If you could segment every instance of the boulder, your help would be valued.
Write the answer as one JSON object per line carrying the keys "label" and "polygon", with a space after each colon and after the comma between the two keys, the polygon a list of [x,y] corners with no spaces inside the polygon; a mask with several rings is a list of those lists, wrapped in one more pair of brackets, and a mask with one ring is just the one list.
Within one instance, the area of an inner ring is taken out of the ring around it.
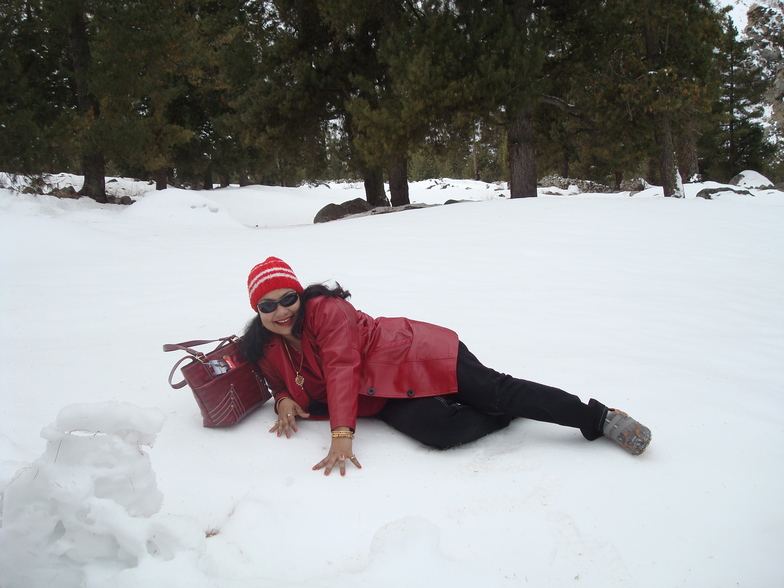
{"label": "boulder", "polygon": [[372,206],[366,201],[360,198],[359,198],[339,204],[332,203],[325,206],[318,212],[314,218],[314,223],[319,223],[328,222],[349,216],[355,214],[365,213],[371,210]]}
{"label": "boulder", "polygon": [[51,191],[51,195],[60,198],[67,198],[71,199],[80,198],[77,192],[73,186],[68,186],[63,188],[56,188]]}
{"label": "boulder", "polygon": [[696,195],[696,197],[707,199],[712,199],[714,194],[716,195],[729,192],[744,195],[755,196],[747,190],[741,190],[725,187],[720,188],[708,188],[700,190]]}
{"label": "boulder", "polygon": [[620,185],[620,191],[625,192],[627,191],[632,192],[639,192],[647,189],[649,185],[644,179],[640,178],[633,178],[631,179],[623,180]]}
{"label": "boulder", "polygon": [[553,187],[558,188],[564,190],[569,190],[570,185],[568,180],[556,174],[543,177],[538,180],[537,185],[540,187]]}
{"label": "boulder", "polygon": [[568,178],[564,178],[555,174],[554,175],[546,176],[540,179],[537,183],[539,187],[555,187],[564,190],[569,190],[573,186],[577,188],[580,193],[610,193],[615,191],[612,187],[588,180],[583,180]]}
{"label": "boulder", "polygon": [[346,215],[344,209],[338,204],[330,203],[318,211],[318,212],[314,218],[314,223],[321,223],[328,222],[339,219]]}
{"label": "boulder", "polygon": [[361,198],[358,198],[342,203],[341,206],[346,212],[347,215],[364,213],[370,211],[373,207],[365,200]]}
{"label": "boulder", "polygon": [[410,204],[407,204],[394,207],[388,206],[374,208],[368,213],[372,215],[385,214],[403,211],[412,210],[416,210],[433,206],[439,206],[437,205],[431,205],[420,203],[414,203]]}
{"label": "boulder", "polygon": [[130,197],[126,195],[121,197],[119,196],[107,195],[107,199],[108,203],[112,204],[123,205],[132,205],[135,201]]}

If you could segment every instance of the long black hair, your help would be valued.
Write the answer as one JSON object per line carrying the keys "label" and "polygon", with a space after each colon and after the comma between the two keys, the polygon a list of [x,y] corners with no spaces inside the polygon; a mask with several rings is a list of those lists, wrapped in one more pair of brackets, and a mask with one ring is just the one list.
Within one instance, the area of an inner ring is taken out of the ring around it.
{"label": "long black hair", "polygon": [[[249,362],[256,363],[263,357],[264,346],[271,341],[273,334],[263,326],[258,312],[247,325],[244,333],[240,340],[240,347]],[[301,338],[302,325],[305,315],[307,302],[315,297],[322,296],[346,299],[350,298],[350,292],[342,288],[339,283],[335,283],[334,287],[323,284],[313,284],[307,287],[300,296],[300,307],[296,316],[292,330],[292,334],[297,338]]]}

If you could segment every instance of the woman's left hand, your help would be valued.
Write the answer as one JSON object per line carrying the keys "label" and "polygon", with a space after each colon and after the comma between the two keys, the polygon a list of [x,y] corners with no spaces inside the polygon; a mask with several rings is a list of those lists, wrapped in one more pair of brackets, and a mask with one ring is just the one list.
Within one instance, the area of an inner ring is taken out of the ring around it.
{"label": "woman's left hand", "polygon": [[358,461],[352,450],[352,439],[348,438],[333,438],[329,453],[326,457],[313,467],[313,471],[325,468],[324,475],[329,475],[334,466],[338,465],[341,476],[345,476],[346,470],[346,461],[351,461],[359,470],[362,467]]}
{"label": "woman's left hand", "polygon": [[288,397],[284,397],[276,404],[276,411],[278,414],[278,419],[269,431],[271,433],[276,433],[278,437],[284,434],[287,438],[291,438],[291,431],[297,432],[296,418],[309,418],[310,414],[306,412],[292,399]]}

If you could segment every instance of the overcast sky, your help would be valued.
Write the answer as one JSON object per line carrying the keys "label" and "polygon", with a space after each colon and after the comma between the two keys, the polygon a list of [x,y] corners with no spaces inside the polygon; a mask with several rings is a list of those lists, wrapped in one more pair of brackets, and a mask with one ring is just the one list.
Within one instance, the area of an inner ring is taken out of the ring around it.
{"label": "overcast sky", "polygon": [[749,0],[713,0],[719,6],[731,6],[733,9],[731,15],[735,23],[736,28],[741,32],[745,29],[747,20],[746,15],[748,10],[752,5],[760,3]]}

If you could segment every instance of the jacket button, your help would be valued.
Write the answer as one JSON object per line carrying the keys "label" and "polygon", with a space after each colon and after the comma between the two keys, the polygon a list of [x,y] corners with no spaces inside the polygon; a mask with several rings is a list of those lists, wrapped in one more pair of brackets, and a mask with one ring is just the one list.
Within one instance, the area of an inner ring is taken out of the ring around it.
{"label": "jacket button", "polygon": [[367,392],[369,396],[370,395],[374,395],[375,391],[375,389],[371,387],[372,388],[369,388]]}
{"label": "jacket button", "polygon": [[408,390],[407,392],[407,396],[409,397],[413,397],[415,394],[416,393],[412,390]]}

